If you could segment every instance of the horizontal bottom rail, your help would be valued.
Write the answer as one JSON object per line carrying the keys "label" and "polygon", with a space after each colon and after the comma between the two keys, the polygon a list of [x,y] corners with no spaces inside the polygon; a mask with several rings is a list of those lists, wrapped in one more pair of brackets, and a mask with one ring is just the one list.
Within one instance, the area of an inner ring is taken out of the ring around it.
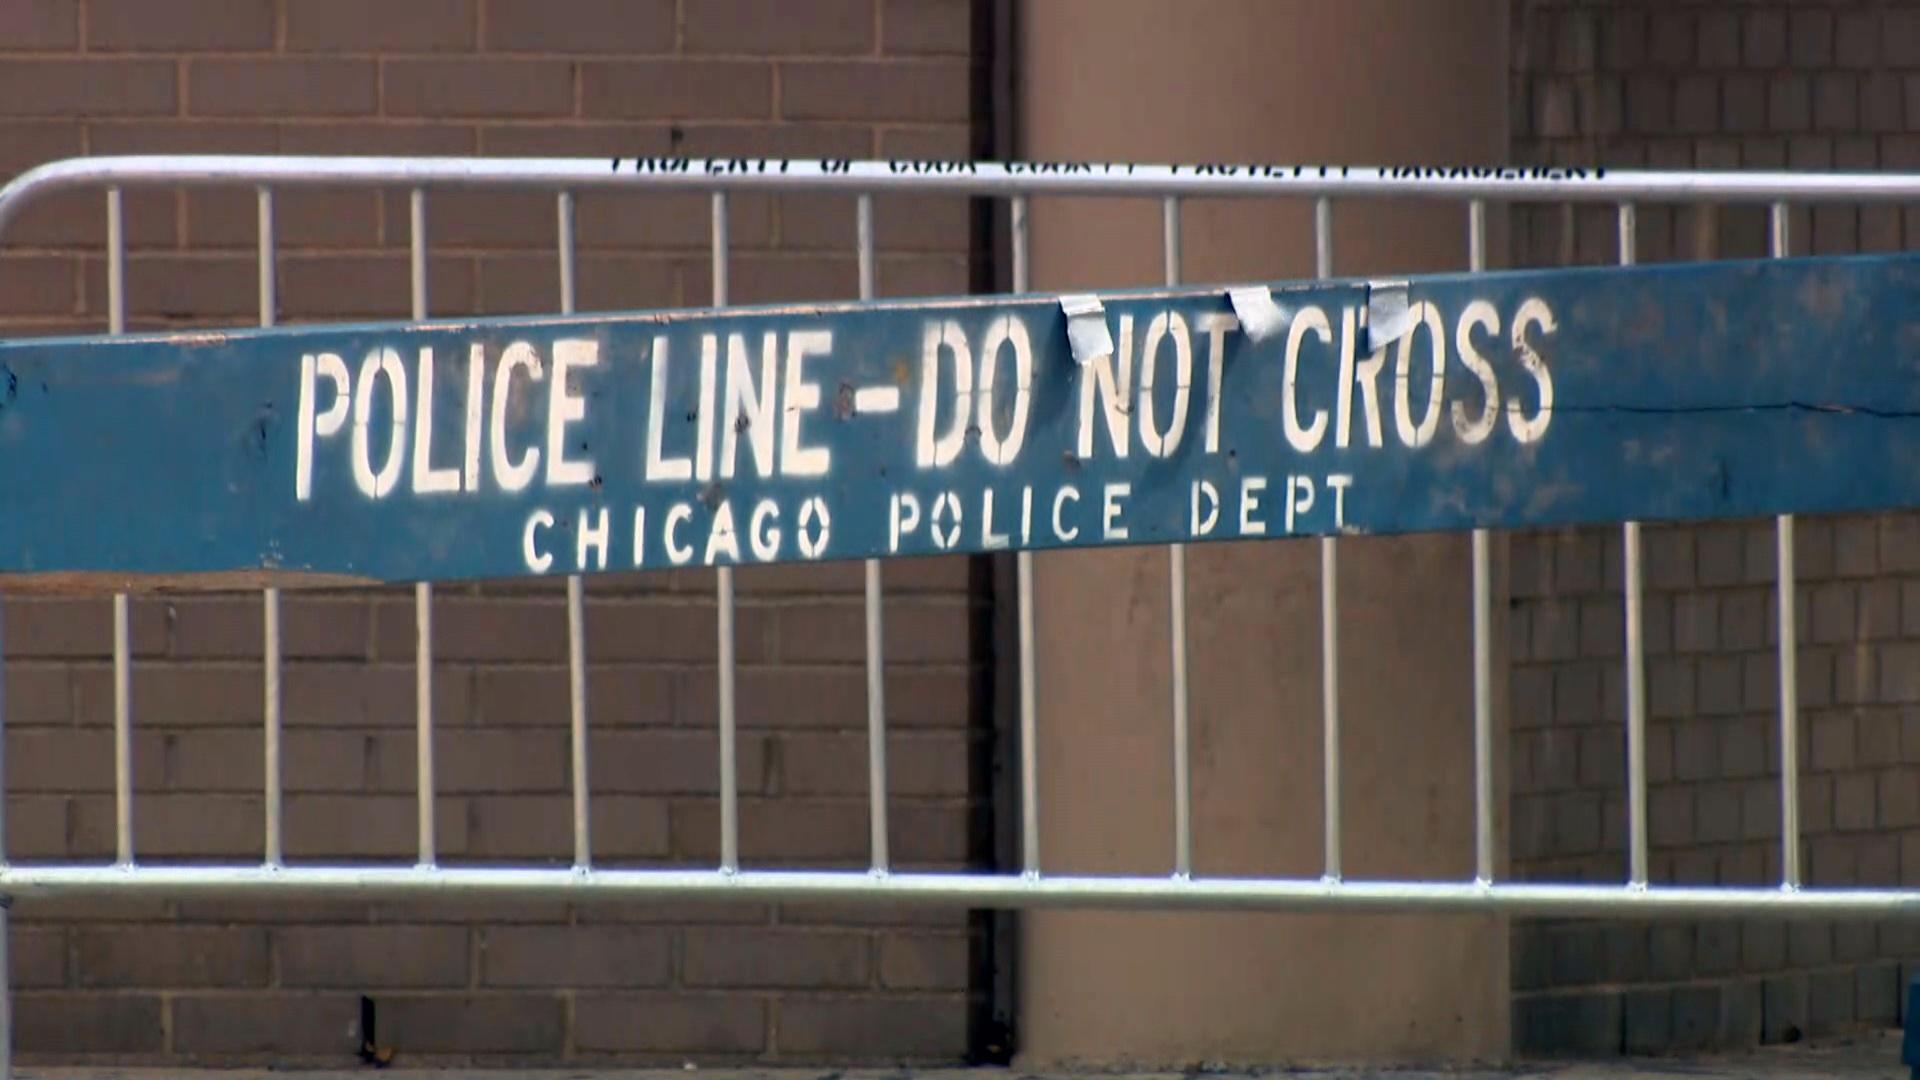
{"label": "horizontal bottom rail", "polygon": [[1178,909],[1656,917],[1727,915],[1812,917],[1920,915],[1920,888],[1792,889],[1759,886],[1721,887],[1174,877],[984,875],[847,871],[754,871],[482,867],[260,866],[16,866],[0,869],[0,895],[22,904],[73,898],[140,897],[151,898],[262,897],[297,894],[315,898],[372,899],[447,895],[576,901],[697,900],[759,902],[820,900],[935,904],[987,908]]}

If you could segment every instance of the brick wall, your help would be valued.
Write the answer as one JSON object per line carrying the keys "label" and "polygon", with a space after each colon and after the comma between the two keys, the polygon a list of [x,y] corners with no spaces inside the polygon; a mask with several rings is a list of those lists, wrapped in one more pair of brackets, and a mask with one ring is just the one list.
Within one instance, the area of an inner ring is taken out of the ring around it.
{"label": "brick wall", "polygon": [[[962,157],[981,152],[979,14],[968,0],[178,0],[17,0],[0,6],[0,176],[71,154],[149,152]],[[352,1062],[365,996],[399,1061],[959,1060],[979,1003],[983,928],[966,913],[763,907],[188,902],[23,909],[12,936],[18,1049],[29,1060]],[[858,567],[742,570],[738,632],[742,858],[752,864],[864,865],[866,854],[862,608]],[[713,606],[710,574],[596,578],[588,587],[594,851],[608,865],[712,864],[717,855]],[[444,863],[570,859],[565,610],[556,588],[495,585],[441,589],[435,613],[439,842]],[[413,613],[406,593],[291,594],[285,603],[286,845],[290,860],[413,857]],[[262,838],[259,599],[231,594],[133,604],[136,844],[144,859],[258,858]],[[991,857],[984,775],[986,574],[966,560],[889,563],[886,643],[894,854],[902,864],[954,867]],[[114,845],[108,602],[15,599],[5,603],[8,851],[17,859],[109,858]],[[130,327],[242,324],[255,320],[253,201],[248,191],[128,193]],[[408,312],[406,195],[307,190],[279,196],[281,320],[403,317]],[[444,194],[429,197],[430,310],[439,313],[555,310],[552,201],[533,195]],[[581,309],[703,304],[710,296],[705,199],[592,194],[579,198]],[[49,200],[18,221],[0,264],[0,334],[103,329],[102,200]],[[795,196],[734,199],[732,297],[737,303],[853,295],[852,200]],[[964,293],[981,270],[974,212],[963,200],[880,201],[881,292]]]}
{"label": "brick wall", "polygon": [[[1677,168],[1920,168],[1920,3],[1515,2],[1512,108],[1518,160]],[[1515,1038],[1522,1051],[1640,1052],[1722,1043],[1752,1043],[1896,1022],[1920,930],[1908,923],[1729,921],[1645,924],[1527,922],[1514,927]],[[1645,530],[1650,876],[1661,882],[1771,884],[1780,878],[1773,525],[1769,522]],[[1820,886],[1920,882],[1920,516],[1802,518],[1797,530],[1802,864],[1806,881]],[[1513,548],[1513,872],[1531,880],[1625,880],[1621,548],[1615,528],[1517,536]],[[1700,210],[1642,207],[1636,239],[1642,260],[1759,256],[1768,252],[1765,208]],[[1612,262],[1616,257],[1612,208],[1527,207],[1516,217],[1515,261],[1524,265]],[[1920,244],[1920,218],[1896,208],[1833,207],[1792,215],[1795,253],[1898,249]]]}

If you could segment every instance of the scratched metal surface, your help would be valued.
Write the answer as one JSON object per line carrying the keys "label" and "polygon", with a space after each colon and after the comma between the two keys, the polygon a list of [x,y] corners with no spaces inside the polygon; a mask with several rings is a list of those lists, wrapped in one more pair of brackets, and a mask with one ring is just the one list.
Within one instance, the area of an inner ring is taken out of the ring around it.
{"label": "scratched metal surface", "polygon": [[[1102,294],[1106,320],[1134,384],[1111,416],[1072,353],[1057,296],[380,325],[0,342],[0,573],[9,587],[111,581],[140,588],[158,574],[235,584],[502,577],[720,562],[786,562],[997,549],[1686,519],[1887,508],[1920,504],[1920,259],[1890,256],[1437,276],[1410,281],[1415,330],[1384,348],[1371,376],[1361,312],[1392,293],[1358,281],[1273,286],[1287,329],[1258,343],[1239,329],[1220,329],[1220,379],[1211,378],[1211,328],[1232,326],[1223,288]],[[1021,424],[1015,347],[1000,347],[989,406],[956,391],[954,354],[942,348],[931,385],[925,343],[950,320],[980,373],[989,331],[1026,330],[1032,370]],[[573,368],[567,384],[582,410],[552,441],[555,342],[590,341],[598,363]],[[409,394],[406,433],[395,438],[392,384],[381,378],[365,396],[368,354],[391,347]],[[1154,321],[1187,326],[1190,367],[1183,405],[1174,332],[1156,343],[1152,390],[1142,391],[1142,350]],[[729,397],[729,334],[743,342],[741,374],[775,405],[760,415]],[[421,350],[433,351],[432,442],[419,447]],[[523,489],[505,491],[497,464],[520,465],[531,449],[543,456]],[[478,442],[467,441],[469,362],[481,355]],[[1440,406],[1431,407],[1436,336],[1416,318],[1430,303],[1444,353]],[[523,363],[501,380],[503,352],[518,341],[543,363],[540,382]],[[322,363],[302,358],[337,354],[352,400],[339,402]],[[712,398],[703,397],[702,342],[716,334]],[[1460,344],[1481,356],[1501,404],[1487,414],[1486,385]],[[310,492],[296,491],[300,444],[310,438]],[[364,407],[366,473],[356,480],[354,433]],[[811,332],[817,352],[792,365],[793,337]],[[1527,364],[1530,349],[1551,380],[1552,407],[1542,410],[1543,379]],[[777,334],[774,369],[761,371],[763,334]],[[771,475],[760,474],[755,438],[772,443]],[[727,431],[735,432],[735,470],[723,476]],[[551,470],[556,447],[582,483]],[[1109,437],[1109,419],[1124,430],[1124,458]],[[923,396],[932,391],[933,427],[923,431]],[[652,425],[656,366],[665,389]],[[1323,341],[1309,308],[1327,317]]]}

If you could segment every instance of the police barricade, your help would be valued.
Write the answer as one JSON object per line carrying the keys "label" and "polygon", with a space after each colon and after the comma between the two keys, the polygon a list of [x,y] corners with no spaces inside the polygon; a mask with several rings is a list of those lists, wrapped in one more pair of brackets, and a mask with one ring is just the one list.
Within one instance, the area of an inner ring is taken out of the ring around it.
{"label": "police barricade", "polygon": [[[113,592],[116,857],[111,864],[0,865],[0,896],[464,895],[942,902],[985,908],[1090,907],[1490,912],[1539,915],[1904,914],[1920,904],[1920,889],[1800,887],[1793,513],[1886,509],[1920,504],[1920,432],[1884,419],[1920,414],[1920,386],[1896,359],[1920,346],[1920,261],[1882,256],[1632,268],[1636,203],[1739,202],[1771,206],[1772,254],[1788,255],[1789,205],[1920,199],[1920,179],[1882,175],[1704,174],[1552,169],[1422,169],[747,161],[166,156],[81,159],[35,168],[0,191],[0,236],[38,198],[59,191],[105,192],[109,337],[0,343],[0,583]],[[1777,516],[1781,867],[1780,887],[1670,886],[1649,882],[1640,522],[1760,516]],[[1496,880],[1489,530],[1619,521],[1624,553],[1628,876],[1618,885]],[[1342,877],[1336,575],[1341,534],[1472,531],[1475,875],[1460,881],[1355,880]],[[1319,538],[1325,741],[1324,873],[1302,879],[1194,875],[1189,784],[1184,544],[1250,536]],[[1047,874],[1039,855],[1032,551],[1119,544],[1168,546],[1175,849],[1171,867],[1127,877]],[[1017,587],[1020,873],[895,872],[889,859],[879,562],[893,556],[1014,551]],[[755,870],[738,859],[733,565],[864,559],[871,869]],[[437,865],[433,775],[433,582],[565,574],[570,664],[574,863],[570,867]],[[602,571],[686,565],[717,567],[720,861],[709,869],[598,868],[590,839],[583,578]],[[280,586],[407,582],[416,588],[418,860],[412,867],[288,864],[281,848]],[[128,592],[150,583],[262,589],[265,668],[265,852],[256,865],[142,865],[134,850]],[[1334,201],[1400,197],[1459,202],[1474,272],[1486,269],[1486,206],[1504,201],[1599,203],[1617,208],[1620,268],[1332,280]],[[253,187],[258,201],[259,330],[126,334],[124,189],[147,185]],[[410,190],[413,321],[389,325],[274,327],[274,191],[316,185]],[[427,195],[451,188],[549,191],[556,200],[560,311],[552,317],[430,322],[427,305]],[[714,310],[574,316],[574,196],[607,188],[710,194]],[[861,303],[728,309],[728,194],[802,191],[856,195]],[[873,199],[911,192],[1007,199],[1013,296],[874,302]],[[1165,287],[1067,296],[1028,293],[1027,199],[1053,195],[1139,196],[1164,202]],[[1181,199],[1222,196],[1313,200],[1319,282],[1180,286]],[[80,526],[66,513],[78,491],[113,492]],[[155,416],[103,430],[99,416]],[[1729,297],[1756,318],[1725,318]]]}

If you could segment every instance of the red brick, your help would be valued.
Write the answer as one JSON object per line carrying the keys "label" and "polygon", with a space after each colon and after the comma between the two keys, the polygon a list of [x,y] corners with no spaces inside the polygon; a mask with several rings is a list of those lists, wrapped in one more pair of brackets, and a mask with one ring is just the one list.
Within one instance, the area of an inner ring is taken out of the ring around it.
{"label": "red brick", "polygon": [[[409,261],[404,254],[376,256],[313,254],[300,253],[284,256],[281,262],[281,302],[290,317],[403,317],[411,312]],[[457,313],[471,310],[474,294],[473,264],[468,258],[429,257],[430,310],[439,313]]]}
{"label": "red brick", "polygon": [[172,1050],[180,1055],[272,1055],[278,1060],[290,1055],[313,1054],[341,1060],[360,1049],[358,1026],[360,1009],[358,996],[344,994],[274,993],[198,997],[184,994],[172,998],[171,1030]]}
{"label": "red brick", "polygon": [[[812,735],[788,734],[779,739],[780,789],[781,794],[868,796],[867,745],[865,735]],[[887,751],[887,792],[889,796],[958,796],[967,794],[972,752],[963,734],[899,736],[889,737]]]}
{"label": "red brick", "polygon": [[162,999],[152,995],[107,995],[88,993],[24,993],[15,997],[13,1023],[14,1050],[21,1054],[99,1055],[114,1054],[155,1054],[163,1049]]}
{"label": "red brick", "polygon": [[399,5],[378,0],[286,0],[285,46],[289,51],[389,52],[457,51],[471,49],[475,43],[476,0],[413,0]]}
{"label": "red brick", "polygon": [[446,793],[511,793],[561,790],[568,774],[569,749],[566,734],[556,731],[513,731],[472,729],[436,734],[436,785]]}
{"label": "red brick", "polygon": [[887,294],[898,296],[940,297],[964,294],[971,289],[971,276],[967,258],[957,256],[928,256],[882,257],[878,272],[882,280],[887,281]]}
{"label": "red brick", "polygon": [[173,903],[166,915],[169,921],[187,924],[198,923],[219,925],[248,924],[354,923],[368,921],[368,906],[364,901],[344,900],[338,897],[321,898],[282,892],[266,896],[258,894],[249,899],[183,899]]}
{"label": "red brick", "polygon": [[378,1016],[380,1040],[419,1053],[507,1053],[540,1054],[551,1060],[563,1052],[565,1044],[565,1019],[561,998],[549,995],[481,996],[452,997],[439,995],[422,997],[394,997],[381,1000]]}
{"label": "red brick", "polygon": [[466,857],[483,860],[507,859],[555,864],[571,861],[574,849],[570,799],[557,793],[537,796],[487,795],[469,799],[467,809],[467,842],[461,854]]}
{"label": "red brick", "polygon": [[[260,798],[190,793],[146,794],[134,800],[133,844],[137,859],[174,859],[188,857],[258,858],[262,848],[262,815]],[[115,806],[110,797],[84,797],[73,800],[72,848],[76,856],[105,857],[116,853]]]}
{"label": "red brick", "polygon": [[673,51],[675,32],[674,0],[572,0],[560,16],[546,0],[485,0],[486,49],[496,52],[619,53],[628,54],[666,53]]}
{"label": "red brick", "polygon": [[[671,852],[669,807],[664,800],[640,797],[595,795],[591,803],[591,844],[595,860],[657,860],[665,857]],[[571,852],[571,833],[569,829],[566,851]]]}
{"label": "red brick", "polygon": [[654,119],[756,119],[770,116],[772,105],[772,69],[765,62],[678,60],[619,62],[591,62],[581,65],[582,114],[591,117],[620,117]]}
{"label": "red brick", "polygon": [[964,121],[969,118],[972,98],[970,69],[965,65],[945,62],[794,62],[781,65],[781,115],[798,119],[937,121]]}
{"label": "red brick", "polygon": [[[547,193],[463,191],[432,192],[426,201],[426,225],[429,242],[436,247],[537,248],[552,250],[556,240],[556,218],[553,195]],[[384,193],[386,221],[396,223],[403,242],[409,219],[408,196],[402,190]]]}
{"label": "red brick", "polygon": [[682,976],[690,986],[795,988],[856,988],[869,984],[869,938],[864,934],[779,930],[732,929],[688,931],[685,936]]}
{"label": "red brick", "polygon": [[[416,926],[333,926],[325,927],[287,927],[274,932],[281,984],[288,987],[350,989],[464,987],[468,981],[468,930],[460,927]],[[383,1015],[382,1036],[386,1035]]]}
{"label": "red brick", "polygon": [[388,60],[384,62],[384,102],[386,111],[395,116],[464,117],[558,116],[573,112],[573,79],[570,64],[556,61]]}
{"label": "red brick", "polygon": [[937,125],[939,126],[882,129],[880,156],[888,160],[968,160],[984,156],[976,145],[974,132],[962,125]]}
{"label": "red brick", "polygon": [[535,123],[491,125],[479,129],[480,150],[489,156],[532,157],[560,156],[606,157],[657,156],[666,154],[671,150],[670,127],[664,124],[631,124],[614,122],[577,124]]}
{"label": "red brick", "polygon": [[[743,863],[805,862],[863,866],[870,853],[866,806],[856,802],[811,802],[786,797],[778,800],[742,799],[739,812],[740,848]],[[682,802],[671,806],[673,851],[677,857],[704,862],[716,861],[719,853],[719,819],[717,803],[709,802]]]}
{"label": "red brick", "polygon": [[[683,248],[706,251],[711,241],[710,199],[705,195],[671,195],[643,194],[637,192],[595,193],[583,196],[577,204],[577,226],[582,248]],[[771,202],[763,196],[735,195],[728,202],[729,241],[734,250],[763,246],[772,239]]]}
{"label": "red brick", "polygon": [[[470,599],[456,596],[436,595],[433,608],[433,653],[436,663],[463,660],[486,660],[523,662],[564,661],[567,655],[565,608],[559,605]],[[375,656],[390,660],[410,660],[414,657],[417,632],[415,602],[411,600],[380,602],[375,611]]]}
{"label": "red brick", "polygon": [[684,49],[693,53],[778,55],[783,57],[799,55],[867,53],[873,49],[874,0],[811,0],[802,14],[778,0],[698,0],[686,6],[684,14]]}
{"label": "red brick", "polygon": [[[376,123],[289,122],[281,126],[281,150],[288,154],[463,155],[474,153],[476,145],[476,131],[470,127],[452,124],[384,119]],[[396,231],[403,233],[405,222],[400,222]]]}
{"label": "red brick", "polygon": [[575,1002],[574,1043],[579,1051],[651,1053],[685,1051],[724,1055],[757,1055],[766,1045],[766,1006],[762,1000],[741,994],[702,994],[578,995]]}
{"label": "red brick", "polygon": [[[173,655],[184,658],[258,658],[264,654],[264,609],[259,595],[225,597],[174,601]],[[367,655],[370,609],[366,602],[353,600],[312,600],[283,594],[280,604],[282,657],[315,658],[361,658]]]}
{"label": "red brick", "polygon": [[109,988],[256,987],[267,985],[268,957],[265,931],[254,928],[212,928],[140,927],[84,929],[75,934],[76,975],[80,986]]}
{"label": "red brick", "polygon": [[890,989],[967,991],[970,980],[970,942],[966,936],[957,934],[937,935],[889,935],[879,938],[879,970],[882,985]]}
{"label": "red brick", "polygon": [[870,156],[874,151],[874,137],[871,128],[862,125],[836,124],[829,121],[815,124],[784,122],[773,124],[687,124],[676,127],[681,134],[677,147],[680,153],[692,157],[855,158]]}
{"label": "red brick", "polygon": [[934,930],[960,931],[966,928],[969,916],[966,910],[915,903],[861,901],[857,902],[791,902],[780,905],[776,921],[782,925],[800,926],[877,927],[900,927]]}
{"label": "red brick", "polygon": [[570,905],[564,900],[509,899],[494,895],[470,893],[417,894],[415,899],[374,903],[369,910],[369,921],[376,923],[443,924],[462,926],[476,923],[487,925],[564,925],[571,921]]}
{"label": "red brick", "polygon": [[20,50],[61,51],[73,49],[78,43],[77,17],[79,6],[76,0],[16,0],[0,9],[0,51]]}
{"label": "red brick", "polygon": [[550,987],[557,988],[665,986],[670,976],[671,937],[666,930],[625,927],[557,927],[490,928],[482,933],[479,945],[483,985],[491,987]]}
{"label": "red brick", "polygon": [[[283,717],[289,726],[410,727],[416,722],[415,672],[411,665],[344,665],[291,663],[283,671]],[[466,723],[471,713],[471,680],[464,671],[444,667],[434,672],[433,690],[435,723],[457,725]]]}
{"label": "red brick", "polygon": [[[284,814],[284,843],[288,859],[315,858],[397,859],[412,860],[417,854],[417,802],[410,796],[301,794],[287,796]],[[436,799],[436,846],[441,857],[463,852],[468,844],[466,812],[462,800]]]}
{"label": "red brick", "polygon": [[[716,794],[718,789],[718,734],[679,732],[612,732],[596,728],[590,737],[591,787],[593,791],[655,795]],[[739,791],[750,794],[768,790],[766,742],[753,736],[737,739],[736,762]]]}
{"label": "red brick", "polygon": [[[595,660],[674,662],[710,660],[717,655],[717,616],[713,608],[705,603],[695,604],[606,600],[589,605],[586,612],[586,634]],[[745,664],[767,658],[767,632],[772,622],[764,611],[743,605],[736,609],[735,631],[737,659]]]}
{"label": "red brick", "polygon": [[[264,691],[261,672],[257,666],[146,664],[133,663],[129,706],[137,729],[179,726],[239,726],[259,723],[263,712]],[[74,684],[76,723],[85,726],[108,726],[113,722],[114,702],[111,668],[76,668]]]}
{"label": "red brick", "polygon": [[66,726],[74,721],[69,671],[62,665],[19,661],[7,656],[4,673],[0,673],[0,691],[5,691],[5,723],[9,736],[26,728],[47,725]]}
{"label": "red brick", "polygon": [[589,255],[580,259],[577,271],[577,309],[582,312],[599,311],[625,311],[673,306],[678,303],[678,278],[673,264],[665,260],[649,257]]}
{"label": "red brick", "polygon": [[891,809],[892,855],[901,866],[949,871],[963,870],[972,855],[969,816],[954,806],[908,802],[895,804]]}
{"label": "red brick", "polygon": [[14,991],[64,988],[67,984],[68,940],[65,928],[23,926],[16,923],[8,929],[8,952],[10,989]]}
{"label": "red brick", "polygon": [[73,315],[80,307],[76,265],[71,259],[57,256],[13,255],[0,268],[0,315]]}
{"label": "red brick", "polygon": [[[47,657],[97,657],[111,654],[113,620],[111,599],[92,599],[76,601],[27,599],[10,597],[0,610],[5,619],[5,642],[9,663],[22,658]],[[129,643],[135,656],[149,656],[164,650],[167,634],[167,618],[164,606],[150,601],[131,600],[129,612]]]}
{"label": "red brick", "polygon": [[152,52],[174,50],[263,50],[272,48],[274,33],[274,0],[175,0],[164,5],[143,0],[90,0],[87,9],[87,41],[90,49]]}
{"label": "red brick", "polygon": [[[889,663],[962,663],[970,659],[973,613],[967,605],[916,600],[888,600],[883,614],[885,659]],[[865,660],[865,616],[863,606],[818,604],[780,609],[777,627],[781,659],[793,662],[857,662]]]}
{"label": "red brick", "polygon": [[371,60],[222,60],[192,60],[188,70],[189,110],[199,116],[346,116],[371,115],[378,107],[377,71]]}
{"label": "red brick", "polygon": [[777,1022],[782,1053],[800,1056],[857,1057],[865,1061],[958,1062],[966,1052],[967,1012],[961,1000],[953,997],[912,998],[895,995],[884,998],[782,998],[778,1003]]}
{"label": "red brick", "polygon": [[66,796],[14,795],[6,798],[6,852],[10,858],[21,861],[42,860],[70,855],[69,830],[70,801]]}
{"label": "red brick", "polygon": [[[36,166],[64,158],[80,156],[83,144],[81,124],[70,120],[0,121],[0,174],[8,177]],[[30,214],[18,224],[23,224],[36,215]],[[16,225],[8,230],[10,237],[20,225]]]}
{"label": "red brick", "polygon": [[[23,792],[99,793],[114,790],[114,766],[112,733],[105,730],[14,729],[8,732],[6,767],[8,790]],[[157,790],[164,786],[164,760],[161,736],[151,732],[136,732],[133,749],[134,787],[136,791]]]}
{"label": "red brick", "polygon": [[931,54],[965,56],[971,53],[973,28],[972,4],[965,0],[881,0],[882,51],[889,54]]}

